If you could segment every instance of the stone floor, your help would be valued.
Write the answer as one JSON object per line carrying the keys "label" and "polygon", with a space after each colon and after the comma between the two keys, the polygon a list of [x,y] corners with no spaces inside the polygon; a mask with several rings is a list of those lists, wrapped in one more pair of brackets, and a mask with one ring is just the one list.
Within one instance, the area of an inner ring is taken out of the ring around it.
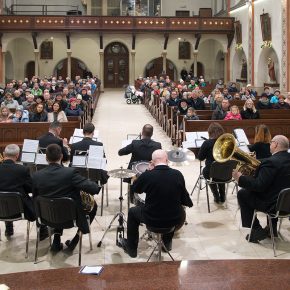
{"label": "stone floor", "polygon": [[[227,207],[214,205],[211,195],[210,200],[212,212],[207,212],[206,196],[205,191],[201,191],[199,204],[197,205],[197,192],[195,191],[192,196],[194,206],[186,211],[188,225],[183,226],[174,238],[173,243],[172,255],[177,260],[228,259],[273,259],[273,253],[270,239],[266,239],[259,244],[248,243],[245,239],[248,230],[240,227],[240,216],[235,195],[230,187],[228,197]],[[122,141],[126,139],[127,134],[138,134],[144,124],[149,123],[154,126],[154,139],[162,143],[163,148],[168,150],[172,147],[170,140],[143,105],[126,105],[122,91],[108,90],[101,97],[93,121],[100,133],[100,138],[104,144],[108,162],[108,170],[116,169],[122,166],[127,167],[130,156],[119,157],[117,153]],[[2,241],[0,241],[0,273],[5,273],[77,266],[78,260],[78,252],[76,249],[71,256],[64,251],[54,255],[50,254],[48,239],[40,243],[39,262],[34,265],[35,234],[35,223],[31,227],[31,235],[29,249],[29,257],[25,260],[25,245],[26,223],[21,221],[15,223],[15,235],[8,241],[4,235],[4,223],[0,223],[0,227],[2,231]],[[92,226],[93,250],[89,252],[89,243],[87,235],[83,239],[83,253],[82,264],[90,265],[146,261],[153,244],[145,239],[140,242],[137,258],[133,259],[124,253],[122,249],[118,248],[115,243],[117,222],[114,223],[111,229],[105,237],[102,245],[99,249],[97,245],[107,227],[115,214],[119,209],[120,180],[111,178],[108,183],[109,199],[109,206],[104,208],[104,213],[102,217],[98,215]],[[289,221],[284,221],[281,232],[283,239],[277,239],[278,259],[290,259],[290,226]],[[188,191],[191,192],[198,176],[199,170],[199,161],[196,160],[189,165],[177,168],[184,174]],[[76,230],[72,229],[64,232],[63,241],[73,236]],[[126,216],[128,210],[124,202],[124,211]],[[100,205],[100,196],[96,196],[96,200]],[[265,218],[261,216],[261,220],[265,225]],[[141,227],[140,233],[144,233],[144,227]],[[170,258],[164,255],[164,261]]]}

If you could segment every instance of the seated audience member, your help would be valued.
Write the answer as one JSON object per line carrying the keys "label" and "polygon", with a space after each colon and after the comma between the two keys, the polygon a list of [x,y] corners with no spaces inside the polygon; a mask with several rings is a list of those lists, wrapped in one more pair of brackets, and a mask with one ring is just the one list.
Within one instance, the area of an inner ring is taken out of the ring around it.
{"label": "seated audience member", "polygon": [[253,89],[251,84],[247,84],[246,89],[248,89],[249,90],[251,95],[253,95],[256,99],[257,95],[257,92]]}
{"label": "seated audience member", "polygon": [[[75,200],[77,208],[77,219],[78,231],[72,240],[67,240],[65,243],[69,250],[73,251],[79,241],[80,232],[84,233],[84,234],[89,232],[89,230],[86,218],[86,214],[83,208],[80,195],[81,190],[92,195],[99,193],[100,188],[96,183],[85,178],[79,174],[76,168],[64,167],[61,165],[62,155],[62,151],[60,146],[56,144],[51,144],[46,149],[46,158],[49,164],[47,167],[34,173],[32,177],[33,187],[33,197],[35,198],[39,196],[51,198],[69,197]],[[54,229],[54,239],[50,250],[56,252],[62,250],[63,246],[61,242],[61,236],[64,229],[58,228],[60,229]],[[91,223],[93,221],[97,211],[97,205],[95,202],[93,210],[89,213],[90,221]]]}
{"label": "seated audience member", "polygon": [[19,105],[19,104],[15,99],[14,101],[13,97],[11,93],[6,93],[3,101],[1,104],[1,107],[6,107],[10,109],[16,109]]}
{"label": "seated audience member", "polygon": [[236,100],[240,100],[241,99],[240,95],[241,94],[237,92],[237,93],[234,94],[233,99]]}
{"label": "seated audience member", "polygon": [[206,87],[206,83],[204,79],[205,78],[200,78],[199,81],[199,86],[202,88]]}
{"label": "seated audience member", "polygon": [[203,98],[199,97],[199,92],[196,90],[195,90],[190,93],[190,97],[188,101],[189,102],[189,106],[195,109],[196,110],[205,110],[205,104]]}
{"label": "seated audience member", "polygon": [[15,123],[22,123],[29,122],[29,113],[28,111],[23,109],[20,105],[19,107],[16,108],[15,112],[12,116],[12,122]]}
{"label": "seated audience member", "polygon": [[290,92],[288,92],[286,97],[285,102],[289,104],[290,106]]}
{"label": "seated audience member", "polygon": [[222,90],[224,89],[224,85],[223,80],[219,79],[221,80],[218,80],[218,81],[215,88],[217,89]]}
{"label": "seated audience member", "polygon": [[14,100],[16,100],[19,105],[22,105],[22,103],[24,100],[21,95],[22,91],[22,89],[18,89],[14,91],[13,96]]}
{"label": "seated audience member", "polygon": [[45,105],[45,109],[48,113],[51,112],[52,112],[52,108],[53,106],[54,100],[50,99],[51,100],[47,100],[44,105]]}
{"label": "seated audience member", "polygon": [[[175,227],[181,223],[184,211],[182,206],[192,207],[193,205],[185,186],[184,178],[181,172],[175,169],[168,168],[168,160],[167,153],[163,150],[155,150],[152,155],[152,165],[153,169],[146,171],[139,176],[133,184],[134,192],[139,193],[146,192],[145,206],[139,206],[131,207],[128,212],[127,227],[127,239],[121,238],[120,243],[121,246],[128,255],[133,258],[137,257],[137,251],[139,239],[139,227],[140,223],[144,223],[148,226],[163,228]],[[169,252],[172,248],[172,239],[174,234],[174,230],[170,233],[162,235],[163,243]]]}
{"label": "seated audience member", "polygon": [[[22,165],[16,163],[20,154],[20,149],[18,145],[10,144],[5,147],[3,155],[4,155],[4,161],[0,165],[0,174],[2,177],[0,180],[0,185],[1,191],[14,192],[19,192],[22,198],[24,206],[24,216],[27,220],[31,221],[35,221],[35,213],[32,199],[29,195],[32,191],[32,182],[29,170],[29,168]],[[5,232],[5,236],[9,237],[14,234],[13,222],[5,222],[6,228]],[[40,238],[42,240],[48,236],[48,232],[46,227],[41,227]]]}
{"label": "seated audience member", "polygon": [[248,89],[246,89],[244,94],[241,95],[241,100],[246,100],[248,99],[255,100],[255,96],[250,93],[252,92]]}
{"label": "seated audience member", "polygon": [[210,103],[210,106],[211,110],[215,110],[217,107],[221,107],[221,104],[223,100],[223,95],[219,92],[214,95],[214,99],[213,102]]}
{"label": "seated audience member", "polygon": [[212,120],[222,120],[224,119],[226,115],[229,110],[229,105],[230,107],[229,101],[225,99],[223,99],[220,106],[219,104],[213,112],[212,116]]}
{"label": "seated audience member", "polygon": [[56,121],[53,122],[49,124],[49,131],[45,134],[37,138],[39,141],[39,147],[42,148],[46,148],[51,144],[56,144],[60,146],[62,151],[62,156],[63,154],[62,161],[64,161],[64,162],[69,160],[68,146],[68,142],[66,138],[61,139],[60,137],[61,129],[62,131],[62,126],[60,122]]}
{"label": "seated audience member", "polygon": [[67,101],[64,100],[62,94],[60,93],[58,93],[55,98],[55,101],[59,103],[61,107],[61,108],[64,112],[65,110],[68,106],[68,105]]}
{"label": "seated audience member", "polygon": [[275,109],[290,109],[290,105],[289,104],[285,102],[285,96],[283,95],[279,95],[278,99],[278,103],[277,103],[272,107]]}
{"label": "seated audience member", "polygon": [[69,106],[65,109],[65,112],[67,116],[80,116],[84,113],[83,112],[80,107],[77,106],[76,98],[72,98],[68,101],[70,102]]}
{"label": "seated audience member", "polygon": [[264,88],[264,92],[268,97],[270,100],[273,95],[273,93],[271,93],[270,89],[271,88],[267,86],[265,87]]}
{"label": "seated audience member", "polygon": [[275,90],[274,93],[270,99],[270,103],[274,105],[278,103],[278,98],[281,93],[280,90]]}
{"label": "seated audience member", "polygon": [[247,99],[249,100],[246,100],[242,110],[241,113],[242,119],[258,119],[260,118],[259,113],[256,108],[255,109],[254,103],[251,99]]}
{"label": "seated audience member", "polygon": [[257,104],[257,109],[271,109],[272,107],[272,106],[268,97],[267,94],[263,93],[260,98]]}
{"label": "seated audience member", "polygon": [[91,100],[91,96],[88,94],[88,90],[86,88],[82,88],[81,93],[82,99],[87,102],[90,100]]}
{"label": "seated audience member", "polygon": [[196,113],[196,110],[194,108],[190,107],[189,107],[187,111],[187,113],[184,117],[185,119],[192,120],[199,120],[199,118]]}
{"label": "seated audience member", "polygon": [[35,82],[32,89],[31,90],[31,94],[35,96],[38,96],[43,95],[43,92],[41,88],[40,88],[38,83],[36,82]]}
{"label": "seated audience member", "polygon": [[229,94],[229,92],[227,88],[224,88],[223,91],[222,96],[223,94],[223,98],[228,100],[232,100],[233,98],[231,94]]}
{"label": "seated audience member", "polygon": [[181,99],[178,107],[178,113],[181,115],[185,115],[187,114],[188,106],[187,100],[183,99]]}
{"label": "seated audience member", "polygon": [[262,124],[261,125],[257,125],[255,128],[255,135],[254,144],[248,146],[251,152],[255,152],[256,158],[256,159],[260,159],[267,158],[271,156],[270,147],[271,138],[271,134],[268,127],[266,125]]}
{"label": "seated audience member", "polygon": [[228,90],[228,92],[233,93],[239,92],[238,91],[238,90],[236,86],[236,84],[237,83],[233,82],[229,85]]}
{"label": "seated audience member", "polygon": [[0,122],[3,123],[11,123],[12,121],[13,115],[10,111],[9,108],[5,107],[1,107],[0,110]]}
{"label": "seated audience member", "polygon": [[[272,156],[263,160],[257,170],[255,176],[244,176],[236,170],[233,170],[233,177],[238,183],[240,189],[237,196],[240,207],[242,222],[242,226],[249,228],[251,227],[253,215],[255,209],[261,211],[270,212],[274,213],[277,200],[280,190],[290,187],[290,155],[287,151],[289,148],[289,142],[288,138],[282,135],[275,135],[270,143],[270,149]],[[263,240],[269,236],[269,226],[263,229],[256,217],[253,224],[253,229],[250,236],[250,242],[256,243]],[[274,235],[277,236],[277,219],[272,219],[272,223],[274,230]],[[248,239],[249,235],[245,238]]]}
{"label": "seated audience member", "polygon": [[68,122],[67,117],[65,113],[61,108],[60,103],[56,101],[56,102],[53,103],[52,107],[52,111],[48,113],[48,122],[52,122],[56,121],[61,122]]}
{"label": "seated audience member", "polygon": [[[197,158],[202,161],[205,160],[205,167],[204,167],[202,172],[203,176],[207,179],[209,179],[210,170],[211,164],[215,161],[213,157],[213,153],[212,153],[214,145],[217,139],[223,134],[224,134],[224,130],[222,126],[216,122],[212,122],[214,123],[211,123],[208,129],[209,139],[204,141],[199,151],[198,156]],[[210,187],[214,197],[214,202],[217,203],[221,203],[225,202],[225,184],[209,184]]]}
{"label": "seated audience member", "polygon": [[238,106],[234,105],[230,107],[230,111],[228,112],[227,113],[224,119],[225,120],[242,120],[241,115],[240,115]]}
{"label": "seated audience member", "polygon": [[34,105],[35,105],[34,96],[32,94],[28,94],[27,96],[26,94],[26,102],[25,100],[22,104],[24,110],[30,110],[30,107]]}
{"label": "seated audience member", "polygon": [[34,111],[30,113],[29,120],[31,122],[46,122],[48,121],[48,117],[47,113],[44,109],[44,104],[42,103],[38,103],[35,108]]}
{"label": "seated audience member", "polygon": [[216,95],[222,94],[221,93],[219,89],[214,89],[210,94],[208,97],[208,101],[210,104],[210,108],[211,110],[215,109],[214,104],[215,106],[215,99]]}
{"label": "seated audience member", "polygon": [[167,105],[170,106],[178,106],[179,104],[180,99],[178,98],[177,93],[175,90],[173,92],[172,90],[170,97],[166,102]]}
{"label": "seated audience member", "polygon": [[81,111],[85,111],[87,107],[87,105],[88,105],[86,101],[82,100],[82,97],[79,93],[76,98],[77,106],[78,106],[83,110]]}

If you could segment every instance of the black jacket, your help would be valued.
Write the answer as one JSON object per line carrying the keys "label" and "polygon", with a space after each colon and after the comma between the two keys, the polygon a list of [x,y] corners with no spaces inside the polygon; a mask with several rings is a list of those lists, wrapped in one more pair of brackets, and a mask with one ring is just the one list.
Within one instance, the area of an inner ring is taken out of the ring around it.
{"label": "black jacket", "polygon": [[146,225],[160,227],[171,227],[180,223],[183,213],[182,205],[192,207],[193,205],[185,186],[184,177],[180,171],[172,169],[165,165],[158,165],[153,170],[144,172],[135,182],[133,187],[135,192],[140,193],[145,192],[146,196],[144,208],[144,217]]}
{"label": "black jacket", "polygon": [[290,187],[290,155],[287,151],[277,152],[277,153],[266,159],[264,159],[256,171],[254,177],[250,176],[241,176],[239,179],[239,186],[248,190],[252,192],[256,197],[264,202],[270,207],[275,205],[278,197],[279,192],[283,189]]}
{"label": "black jacket", "polygon": [[246,110],[242,110],[241,113],[242,120],[243,119],[259,119],[260,117],[259,113],[258,111],[254,112],[253,111],[253,110],[247,108]]}
{"label": "black jacket", "polygon": [[35,213],[33,203],[31,199],[28,194],[32,192],[32,183],[30,173],[28,168],[22,165],[15,164],[13,160],[4,160],[0,165],[0,191],[17,192],[21,193],[24,204],[24,212],[25,218],[31,221],[35,221]]}
{"label": "black jacket", "polygon": [[60,146],[62,150],[63,157],[62,161],[68,161],[68,152],[67,148],[63,146],[63,142],[62,139],[59,138],[54,136],[52,133],[49,132],[45,134],[38,138],[39,142],[39,147],[44,148],[51,144],[56,144]]}
{"label": "black jacket", "polygon": [[220,106],[217,106],[213,112],[212,116],[212,120],[223,120],[225,117],[228,111],[224,111]]}
{"label": "black jacket", "polygon": [[32,177],[33,188],[32,190],[34,198],[38,196],[42,196],[51,198],[64,197],[69,197],[75,200],[78,207],[78,214],[77,224],[84,234],[89,232],[85,214],[82,208],[80,194],[80,189],[90,194],[94,195],[99,193],[100,187],[94,182],[87,179],[79,174],[76,168],[64,167],[58,164],[54,163],[41,170],[34,173]]}
{"label": "black jacket", "polygon": [[249,150],[256,153],[256,159],[262,159],[267,158],[272,156],[270,150],[270,144],[268,143],[258,142],[252,145],[249,145]]}
{"label": "black jacket", "polygon": [[131,144],[127,145],[126,147],[119,150],[118,154],[121,156],[125,155],[132,154],[128,167],[130,170],[132,167],[132,163],[143,160],[146,161],[150,161],[152,158],[152,154],[155,150],[160,149],[161,149],[161,143],[151,140],[153,139],[147,138],[143,138],[145,139],[137,140],[133,140]]}
{"label": "black jacket", "polygon": [[196,110],[205,110],[205,105],[204,100],[198,97],[197,99],[191,99],[193,98],[189,99],[189,101],[188,102],[190,107],[192,107]]}

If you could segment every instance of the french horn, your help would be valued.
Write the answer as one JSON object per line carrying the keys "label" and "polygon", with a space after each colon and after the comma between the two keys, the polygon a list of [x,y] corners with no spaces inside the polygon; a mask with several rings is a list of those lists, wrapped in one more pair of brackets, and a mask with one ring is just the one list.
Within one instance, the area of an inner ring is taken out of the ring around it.
{"label": "french horn", "polygon": [[261,162],[247,153],[238,148],[237,142],[232,134],[225,133],[217,139],[213,148],[213,156],[216,161],[220,163],[223,163],[229,160],[236,160],[238,163],[236,169],[244,175],[254,175],[257,168]]}

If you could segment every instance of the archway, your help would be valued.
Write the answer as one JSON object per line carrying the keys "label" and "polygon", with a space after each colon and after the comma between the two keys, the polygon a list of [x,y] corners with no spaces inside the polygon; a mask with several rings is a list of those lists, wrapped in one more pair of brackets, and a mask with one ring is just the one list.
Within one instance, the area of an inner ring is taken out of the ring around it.
{"label": "archway", "polygon": [[35,74],[35,61],[29,61],[26,65],[25,72],[25,76],[29,79],[31,79]]}
{"label": "archway", "polygon": [[14,68],[13,59],[11,54],[8,50],[5,54],[5,79],[6,83],[11,80],[14,79]]}
{"label": "archway", "polygon": [[[279,60],[276,51],[272,48],[263,48],[260,55],[258,62],[257,77],[257,86],[264,86],[264,84],[271,85],[272,83],[279,84],[280,80],[280,69]],[[268,59],[271,58],[274,64],[274,68],[276,77],[276,82],[270,81],[269,73],[268,68]]]}
{"label": "archway", "polygon": [[216,55],[215,64],[215,79],[224,79],[224,73],[225,59],[223,51],[218,51]]}
{"label": "archway", "polygon": [[[151,60],[146,66],[145,69],[145,76],[150,77],[155,76],[159,77],[162,73],[163,69],[163,58],[161,57]],[[167,59],[166,60],[166,75],[168,75],[172,81],[176,79],[176,68],[173,62]]]}
{"label": "archway", "polygon": [[129,53],[127,47],[123,44],[119,42],[112,42],[105,48],[104,55],[104,86],[112,88],[120,88],[129,83]]}
{"label": "archway", "polygon": [[[73,80],[75,77],[76,76],[82,76],[80,77],[85,78],[88,76],[92,76],[92,72],[88,71],[86,64],[85,66],[85,63],[78,59],[72,57],[71,60],[71,76]],[[58,77],[58,76],[62,76],[64,78],[68,76],[67,68],[67,64],[68,60],[67,58],[62,60],[55,66],[53,73],[55,75]]]}
{"label": "archway", "polygon": [[[203,64],[201,62],[197,62],[197,77],[199,77],[201,76],[205,77],[204,68]],[[191,70],[194,76],[194,63],[192,63],[191,68]]]}
{"label": "archway", "polygon": [[236,50],[235,54],[233,58],[232,69],[232,80],[235,81],[239,82],[243,82],[247,83],[247,59],[245,53],[243,49],[239,50]]}

